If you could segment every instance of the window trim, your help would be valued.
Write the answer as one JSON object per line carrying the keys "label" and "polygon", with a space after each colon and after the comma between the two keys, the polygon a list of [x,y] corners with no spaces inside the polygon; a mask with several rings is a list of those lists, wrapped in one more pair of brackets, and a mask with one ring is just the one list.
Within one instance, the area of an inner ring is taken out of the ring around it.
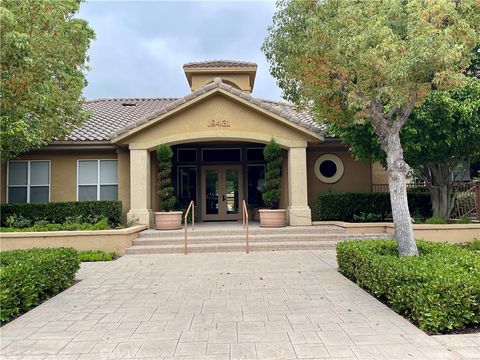
{"label": "window trim", "polygon": [[[51,160],[46,160],[37,159],[33,160],[10,160],[7,162],[6,185],[6,203],[10,203],[9,200],[9,187],[16,187],[20,188],[27,187],[27,203],[31,203],[30,198],[31,187],[48,187],[48,202],[52,201],[51,200]],[[10,179],[9,180],[10,169],[10,162],[22,163],[21,162],[27,163],[27,183],[24,185],[9,185]],[[31,162],[48,162],[48,184],[36,185],[31,185]]]}
{"label": "window trim", "polygon": [[[118,199],[118,159],[110,159],[77,159],[77,163],[76,186],[76,201],[80,201],[79,198],[79,190],[80,186],[96,186],[97,189],[96,194],[96,199],[91,201],[100,201],[100,192],[101,186],[117,186],[117,201]],[[97,183],[79,184],[79,164],[83,161],[97,161]],[[113,161],[117,162],[117,183],[101,183],[100,178],[101,180],[101,176],[100,169],[101,169],[100,165],[102,161]]]}
{"label": "window trim", "polygon": [[[340,157],[331,153],[321,155],[317,158],[314,164],[314,172],[318,180],[324,183],[329,184],[333,184],[339,181],[343,177],[345,169],[343,162]],[[331,161],[335,164],[337,168],[337,172],[333,176],[329,177],[324,176],[320,171],[320,165],[325,161]]]}

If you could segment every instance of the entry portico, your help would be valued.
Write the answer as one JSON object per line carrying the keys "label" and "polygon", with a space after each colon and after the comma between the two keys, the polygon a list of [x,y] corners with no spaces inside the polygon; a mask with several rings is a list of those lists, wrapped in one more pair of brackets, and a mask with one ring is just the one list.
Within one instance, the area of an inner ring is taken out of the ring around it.
{"label": "entry portico", "polygon": [[[200,208],[203,220],[219,220],[236,219],[235,214],[239,215],[238,204],[244,198],[248,196],[248,190],[245,185],[247,166],[262,162],[258,158],[250,159],[246,149],[261,149],[273,136],[284,150],[285,168],[282,184],[284,192],[280,205],[288,210],[287,222],[291,225],[309,225],[311,221],[311,211],[308,205],[306,149],[309,143],[317,143],[323,140],[323,134],[311,124],[301,124],[299,119],[268,102],[259,101],[217,78],[212,82],[197,89],[185,97],[176,101],[174,105],[160,110],[147,119],[127,128],[118,130],[112,140],[121,147],[128,146],[130,152],[131,204],[129,216],[141,223],[151,225],[156,189],[152,170],[155,166],[155,158],[151,155],[159,144],[168,144],[176,147],[176,163],[181,164],[178,154],[183,150],[196,151],[192,158],[197,166],[194,181],[196,205]],[[214,191],[217,203],[215,212],[208,214],[208,201],[206,193],[211,185],[207,180],[206,172],[218,177],[212,181],[220,187]],[[229,199],[225,189],[229,170],[236,187],[231,190],[231,198],[236,196],[236,200]],[[233,208],[230,214],[218,212],[227,207],[229,200]],[[230,157],[226,156],[230,152]]]}

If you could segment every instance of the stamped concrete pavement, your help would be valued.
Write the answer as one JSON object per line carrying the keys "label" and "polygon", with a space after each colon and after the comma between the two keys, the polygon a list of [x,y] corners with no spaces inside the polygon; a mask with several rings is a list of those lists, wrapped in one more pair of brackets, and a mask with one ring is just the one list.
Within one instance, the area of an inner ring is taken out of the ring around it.
{"label": "stamped concrete pavement", "polygon": [[196,254],[130,255],[109,263],[84,263],[78,274],[80,282],[26,314],[1,328],[1,356],[2,360],[19,359],[95,359],[230,359],[343,359],[431,359],[480,359],[480,334],[440,336],[428,336],[355,285],[337,272],[334,251],[286,251],[276,252]]}

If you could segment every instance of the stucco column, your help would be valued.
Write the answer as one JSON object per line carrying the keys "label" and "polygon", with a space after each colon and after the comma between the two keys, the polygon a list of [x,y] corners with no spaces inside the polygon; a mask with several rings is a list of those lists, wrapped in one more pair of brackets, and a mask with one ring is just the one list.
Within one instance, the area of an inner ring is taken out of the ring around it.
{"label": "stucco column", "polygon": [[148,225],[150,228],[153,224],[153,215],[151,207],[150,184],[150,158],[148,150],[140,149],[130,149],[130,204],[131,208],[128,214],[129,219],[134,219],[136,223]]}
{"label": "stucco column", "polygon": [[289,149],[288,154],[288,183],[289,205],[287,215],[287,220],[289,225],[311,225],[311,211],[308,205],[307,169],[306,147],[294,147]]}

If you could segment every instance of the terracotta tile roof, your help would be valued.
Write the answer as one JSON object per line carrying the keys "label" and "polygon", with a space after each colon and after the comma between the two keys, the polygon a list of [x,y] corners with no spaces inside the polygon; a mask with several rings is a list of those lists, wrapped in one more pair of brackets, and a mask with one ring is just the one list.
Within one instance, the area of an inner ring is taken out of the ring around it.
{"label": "terracotta tile roof", "polygon": [[184,64],[183,67],[184,69],[199,68],[211,68],[232,67],[257,67],[257,64],[252,62],[242,61],[220,60],[210,60],[212,61],[191,62]]}
{"label": "terracotta tile roof", "polygon": [[73,141],[107,141],[155,118],[213,89],[219,88],[228,92],[302,127],[322,136],[325,131],[325,127],[316,123],[308,111],[296,111],[294,106],[285,102],[280,102],[256,98],[231,86],[224,83],[217,77],[214,82],[208,84],[181,98],[158,98],[136,99],[101,99],[85,102],[84,108],[92,111],[92,117],[81,126],[73,130],[66,140]]}
{"label": "terracotta tile roof", "polygon": [[120,128],[124,127],[141,119],[148,115],[157,111],[166,105],[176,100],[176,98],[133,98],[128,99],[99,99],[85,102],[83,108],[92,112],[91,118],[83,123],[83,125],[73,130],[66,140],[75,141],[95,141],[110,140],[109,134]]}

